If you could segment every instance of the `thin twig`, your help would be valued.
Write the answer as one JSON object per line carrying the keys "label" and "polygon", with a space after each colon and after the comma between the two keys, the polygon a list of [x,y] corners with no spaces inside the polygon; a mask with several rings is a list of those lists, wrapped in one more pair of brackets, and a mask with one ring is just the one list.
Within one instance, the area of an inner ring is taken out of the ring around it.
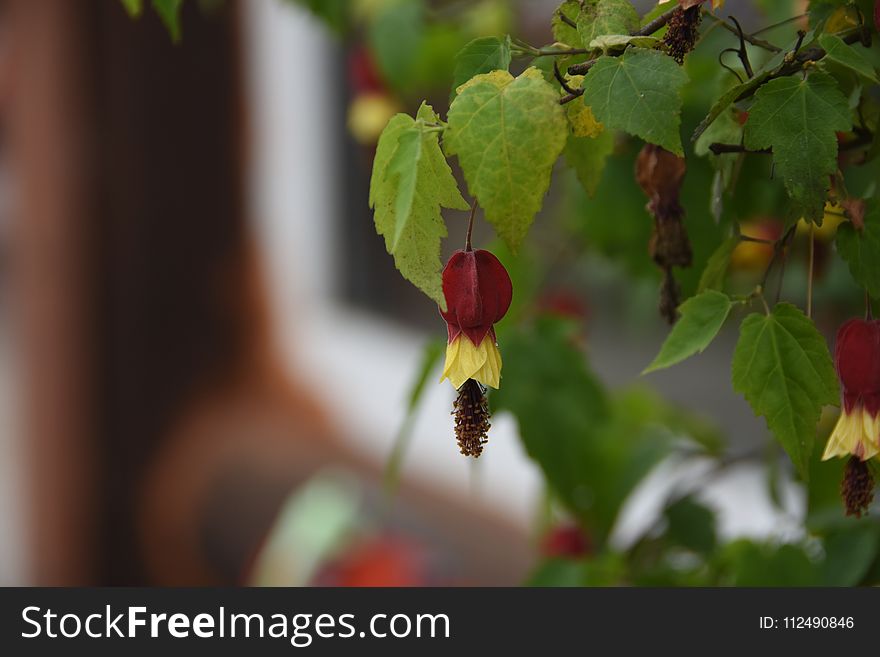
{"label": "thin twig", "polygon": [[[718,155],[729,153],[772,154],[772,149],[749,150],[741,144],[719,143],[716,142],[709,145],[709,149],[713,154]],[[869,131],[864,131],[858,130],[855,138],[851,140],[837,145],[840,152],[856,149],[871,144],[875,135]]]}
{"label": "thin twig", "polygon": [[711,143],[708,148],[713,154],[718,155],[730,153],[743,153],[766,154],[772,153],[771,149],[751,150],[747,149],[741,144],[715,143]]}
{"label": "thin twig", "polygon": [[[766,77],[765,82],[775,79],[789,76],[805,68],[809,63],[819,61],[827,54],[825,50],[817,45],[797,52],[797,54],[786,58],[786,62],[774,72]],[[860,42],[869,46],[871,41],[870,33],[861,27],[838,36],[849,45]],[[735,98],[732,102],[738,102],[753,96],[759,87],[754,86]]]}
{"label": "thin twig", "polygon": [[727,48],[720,51],[717,60],[720,66],[727,70],[735,76],[740,84],[745,83],[741,75],[732,67],[726,64],[723,59],[725,54],[732,52],[739,54],[739,50],[735,48]]}
{"label": "thin twig", "polygon": [[557,80],[561,86],[567,93],[569,95],[574,96],[578,95],[578,90],[571,88],[567,82],[564,78],[559,70],[557,61],[554,59],[553,65],[554,75]]}
{"label": "thin twig", "polygon": [[[782,52],[781,48],[767,41],[756,38],[753,34],[742,33],[742,38],[749,43],[756,46],[774,53]],[[715,21],[723,28],[735,35],[740,36],[740,31],[734,26],[724,19],[708,11],[704,10],[703,15]]]}
{"label": "thin twig", "polygon": [[674,14],[678,10],[678,6],[662,14],[643,26],[634,36],[646,36],[651,35],[667,25]]}
{"label": "thin twig", "polygon": [[796,55],[800,50],[806,35],[806,30],[798,30],[797,35],[798,35],[798,39],[794,48],[791,54]]}
{"label": "thin twig", "polygon": [[735,24],[737,31],[737,35],[740,41],[740,46],[737,50],[738,56],[749,79],[753,78],[754,76],[753,70],[749,59],[747,49],[745,43],[745,35],[739,22],[735,17],[731,16],[730,18]]}
{"label": "thin twig", "polygon": [[757,243],[769,245],[773,245],[776,241],[760,238],[758,238],[743,234],[740,234],[739,237],[740,241]]}
{"label": "thin twig", "polygon": [[788,18],[760,29],[753,32],[752,35],[755,36],[759,34],[762,34],[775,29],[804,18],[808,16],[807,12]]}

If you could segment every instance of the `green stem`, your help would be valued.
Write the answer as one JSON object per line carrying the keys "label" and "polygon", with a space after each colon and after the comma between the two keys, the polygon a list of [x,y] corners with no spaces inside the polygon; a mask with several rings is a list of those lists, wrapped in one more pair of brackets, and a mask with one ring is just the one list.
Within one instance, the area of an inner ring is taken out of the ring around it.
{"label": "green stem", "polygon": [[815,249],[815,224],[810,221],[809,242],[809,255],[808,268],[807,291],[806,313],[807,317],[812,318],[812,308],[813,286],[814,271]]}
{"label": "green stem", "polygon": [[463,249],[467,252],[472,251],[472,233],[474,224],[475,214],[477,206],[477,199],[475,198],[471,206],[470,214],[466,236],[465,249]]}
{"label": "green stem", "polygon": [[574,48],[570,49],[549,51],[549,50],[538,49],[532,53],[534,57],[553,56],[553,57],[560,56],[565,56],[587,54],[591,54],[592,50],[581,48]]}

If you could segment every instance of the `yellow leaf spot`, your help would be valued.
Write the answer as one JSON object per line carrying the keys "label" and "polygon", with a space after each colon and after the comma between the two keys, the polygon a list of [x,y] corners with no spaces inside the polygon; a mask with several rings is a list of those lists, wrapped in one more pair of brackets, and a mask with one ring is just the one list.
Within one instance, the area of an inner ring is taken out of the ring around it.
{"label": "yellow leaf spot", "polygon": [[578,106],[575,108],[569,108],[568,115],[574,137],[583,137],[594,138],[603,132],[604,128],[603,124],[596,120],[591,108],[580,102],[576,101],[568,104]]}

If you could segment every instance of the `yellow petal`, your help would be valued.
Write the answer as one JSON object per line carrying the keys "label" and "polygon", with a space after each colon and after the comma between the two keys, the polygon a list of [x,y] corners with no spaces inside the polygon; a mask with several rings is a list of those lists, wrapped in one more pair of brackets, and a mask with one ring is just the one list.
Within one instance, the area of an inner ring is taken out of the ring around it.
{"label": "yellow petal", "polygon": [[857,456],[863,461],[873,457],[880,453],[880,416],[873,417],[859,405],[850,412],[842,412],[828,442],[822,457],[823,461],[835,457]]}
{"label": "yellow petal", "polygon": [[486,350],[486,359],[482,367],[470,377],[485,385],[496,389],[500,387],[501,357],[499,350],[495,342],[487,335],[483,340],[480,348]]}
{"label": "yellow petal", "polygon": [[448,379],[457,390],[469,379],[474,379],[487,386],[498,388],[500,384],[501,359],[499,349],[488,334],[481,342],[480,346],[475,346],[464,334],[460,335],[447,345],[446,359],[441,381]]}

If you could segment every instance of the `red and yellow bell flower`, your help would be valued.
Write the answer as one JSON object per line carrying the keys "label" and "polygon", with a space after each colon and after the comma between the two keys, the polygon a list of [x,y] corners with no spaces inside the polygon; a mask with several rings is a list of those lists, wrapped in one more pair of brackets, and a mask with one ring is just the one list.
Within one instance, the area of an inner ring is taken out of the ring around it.
{"label": "red and yellow bell flower", "polygon": [[497,346],[494,326],[506,313],[512,300],[512,285],[509,275],[498,259],[488,251],[467,249],[453,253],[442,273],[442,287],[447,307],[441,314],[447,324],[448,340],[445,364],[441,382],[448,378],[458,392],[454,405],[455,433],[461,453],[466,456],[479,457],[488,438],[490,414],[485,387],[499,388],[501,375],[501,357]]}
{"label": "red and yellow bell flower", "polygon": [[842,413],[829,439],[822,459],[826,460],[835,457],[849,457],[844,470],[841,492],[847,515],[859,517],[868,510],[874,496],[874,479],[865,462],[880,453],[880,322],[874,320],[852,319],[843,324],[838,331],[835,349],[835,365],[842,389]]}
{"label": "red and yellow bell flower", "polygon": [[448,378],[455,388],[459,389],[469,380],[474,380],[488,387],[499,388],[502,364],[493,325],[502,319],[510,306],[512,295],[512,284],[506,269],[492,253],[484,250],[464,250],[455,252],[446,265],[442,274],[442,287],[448,310],[440,312],[447,324],[448,340],[445,365],[441,381]]}
{"label": "red and yellow bell flower", "polygon": [[843,324],[838,331],[835,349],[835,365],[842,388],[842,411],[837,424],[830,437],[822,458],[826,460],[835,457],[853,456],[864,462],[880,453],[880,321],[859,319],[852,319]]}

